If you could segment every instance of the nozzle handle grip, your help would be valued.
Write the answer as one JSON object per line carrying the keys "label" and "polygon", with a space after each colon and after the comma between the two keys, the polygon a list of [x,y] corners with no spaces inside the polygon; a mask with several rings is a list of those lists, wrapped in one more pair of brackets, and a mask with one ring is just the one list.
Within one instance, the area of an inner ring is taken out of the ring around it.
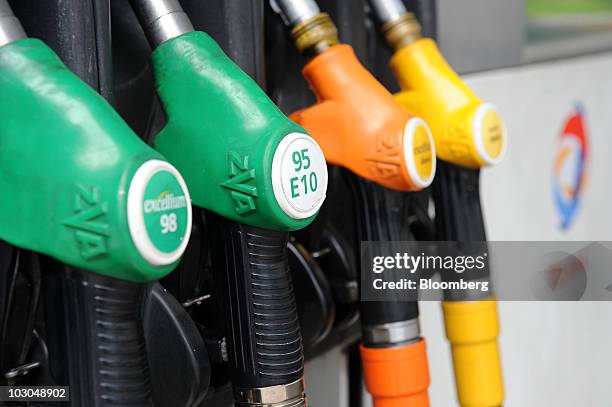
{"label": "nozzle handle grip", "polygon": [[[410,232],[404,225],[408,217],[406,210],[409,206],[409,194],[399,191],[391,190],[364,179],[346,170],[345,176],[350,186],[355,204],[358,218],[357,227],[357,245],[364,241],[394,242],[412,240],[414,239]],[[361,319],[364,326],[381,324],[415,319],[419,317],[418,305],[416,301],[398,301],[378,301],[362,302],[361,311]]]}
{"label": "nozzle handle grip", "polygon": [[286,253],[288,232],[269,230],[242,224],[221,217],[211,212],[206,212],[206,220],[214,237],[211,243],[211,252],[216,288],[225,312],[227,342],[233,385],[239,389],[249,389],[288,384],[300,379],[303,374],[303,350],[296,304]]}
{"label": "nozzle handle grip", "polygon": [[480,199],[480,170],[467,168],[441,160],[438,167],[438,175],[433,184],[433,197],[436,208],[436,220],[439,240],[454,241],[486,241],[486,233]]}
{"label": "nozzle handle grip", "polygon": [[141,317],[141,304],[146,284],[133,283],[82,270],[68,270],[63,285],[64,311],[66,344],[72,405],[87,406],[152,406],[151,383]]}

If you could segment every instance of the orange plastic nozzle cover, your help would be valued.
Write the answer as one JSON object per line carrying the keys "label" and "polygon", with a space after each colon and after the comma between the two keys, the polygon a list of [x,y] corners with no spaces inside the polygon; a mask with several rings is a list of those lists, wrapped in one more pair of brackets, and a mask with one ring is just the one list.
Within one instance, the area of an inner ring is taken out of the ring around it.
{"label": "orange plastic nozzle cover", "polygon": [[[331,47],[310,61],[303,69],[303,73],[317,97],[318,102],[311,107],[295,112],[290,117],[308,131],[321,146],[329,163],[345,167],[360,176],[389,188],[404,191],[419,190],[429,185],[435,169],[435,152],[429,130],[425,123],[416,118],[429,136],[428,141],[422,146],[427,137],[420,137],[417,145],[417,138],[405,137],[411,117],[386,89],[363,67],[350,46],[342,44]],[[406,163],[411,159],[415,160],[416,166]]]}
{"label": "orange plastic nozzle cover", "polygon": [[429,400],[427,392],[430,382],[425,340],[421,338],[419,342],[409,344],[401,347],[383,348],[369,348],[362,345],[360,348],[366,386],[373,398],[375,407],[429,407]]}

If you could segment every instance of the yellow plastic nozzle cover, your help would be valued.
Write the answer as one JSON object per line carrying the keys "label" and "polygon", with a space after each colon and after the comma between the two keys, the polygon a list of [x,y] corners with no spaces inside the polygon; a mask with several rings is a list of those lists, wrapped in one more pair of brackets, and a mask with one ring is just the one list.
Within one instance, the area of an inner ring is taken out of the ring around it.
{"label": "yellow plastic nozzle cover", "polygon": [[423,118],[429,125],[433,133],[438,158],[466,167],[477,168],[496,164],[502,160],[506,150],[507,138],[507,131],[504,121],[495,106],[489,103],[484,103],[476,95],[459,77],[447,63],[433,40],[426,38],[422,38],[398,50],[391,60],[391,67],[395,74],[402,89],[396,96],[397,100],[410,112]]}

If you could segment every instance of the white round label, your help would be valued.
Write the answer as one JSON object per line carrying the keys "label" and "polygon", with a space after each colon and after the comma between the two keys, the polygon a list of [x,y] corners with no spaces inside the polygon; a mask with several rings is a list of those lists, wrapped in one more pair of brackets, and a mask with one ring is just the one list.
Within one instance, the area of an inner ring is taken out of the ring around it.
{"label": "white round label", "polygon": [[160,266],[172,264],[180,258],[186,249],[190,236],[192,224],[192,213],[190,196],[184,180],[176,168],[164,161],[158,160],[149,160],[140,166],[134,175],[129,186],[127,201],[127,214],[129,230],[133,241],[140,255],[153,266]]}
{"label": "white round label", "polygon": [[474,142],[478,153],[485,163],[485,165],[494,165],[500,162],[505,156],[507,145],[507,131],[506,126],[497,108],[492,103],[483,103],[477,109],[472,122]]}
{"label": "white round label", "polygon": [[274,195],[281,209],[289,216],[295,219],[304,219],[312,216],[319,210],[325,199],[328,181],[328,176],[325,158],[320,147],[312,137],[301,133],[290,133],[283,138],[276,149],[272,164],[272,180]]}
{"label": "white round label", "polygon": [[430,186],[435,175],[437,161],[434,140],[428,125],[420,118],[411,118],[406,124],[404,132],[404,157],[410,178],[418,189],[422,189]]}

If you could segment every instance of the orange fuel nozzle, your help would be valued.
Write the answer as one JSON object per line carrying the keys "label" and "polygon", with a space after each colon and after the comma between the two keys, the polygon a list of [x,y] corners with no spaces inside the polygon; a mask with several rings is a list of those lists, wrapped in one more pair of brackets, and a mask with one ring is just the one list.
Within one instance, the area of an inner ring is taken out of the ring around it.
{"label": "orange fuel nozzle", "polygon": [[[292,25],[291,35],[298,49],[311,59],[303,69],[303,74],[318,99],[315,105],[295,112],[290,117],[307,130],[322,148],[328,163],[344,167],[357,176],[384,187],[400,191],[416,191],[431,185],[436,170],[436,157],[432,134],[424,120],[413,116],[360,64],[351,46],[338,43],[336,28],[326,14],[321,13],[313,1],[276,0],[285,20]],[[375,407],[428,407],[429,372],[424,341],[418,328],[418,310],[414,319],[398,320],[384,308],[370,330],[361,328],[371,335],[371,341],[360,347],[367,388],[373,397]],[[369,221],[378,216],[385,219],[383,213],[369,216]],[[393,304],[404,309],[405,303]],[[407,343],[407,339],[416,341]]]}
{"label": "orange fuel nozzle", "polygon": [[336,27],[328,14],[322,13],[314,0],[276,0],[270,3],[290,28],[290,34],[299,52],[310,58],[303,70],[303,74],[317,97],[317,103],[290,116],[295,121],[306,129],[322,147],[328,163],[344,167],[361,177],[388,188],[403,191],[420,190],[430,185],[435,173],[436,161],[435,149],[432,136],[428,126],[422,119],[411,116],[394,98],[362,65],[349,45],[340,44]]}
{"label": "orange fuel nozzle", "polygon": [[303,73],[317,97],[318,102],[311,107],[296,112],[289,117],[308,131],[321,146],[329,163],[345,167],[360,176],[388,188],[404,191],[415,191],[429,186],[435,173],[436,159],[432,135],[427,125],[422,119],[411,116],[394,98],[359,62],[353,50],[349,45],[342,44],[329,47],[313,58],[303,69]]}

